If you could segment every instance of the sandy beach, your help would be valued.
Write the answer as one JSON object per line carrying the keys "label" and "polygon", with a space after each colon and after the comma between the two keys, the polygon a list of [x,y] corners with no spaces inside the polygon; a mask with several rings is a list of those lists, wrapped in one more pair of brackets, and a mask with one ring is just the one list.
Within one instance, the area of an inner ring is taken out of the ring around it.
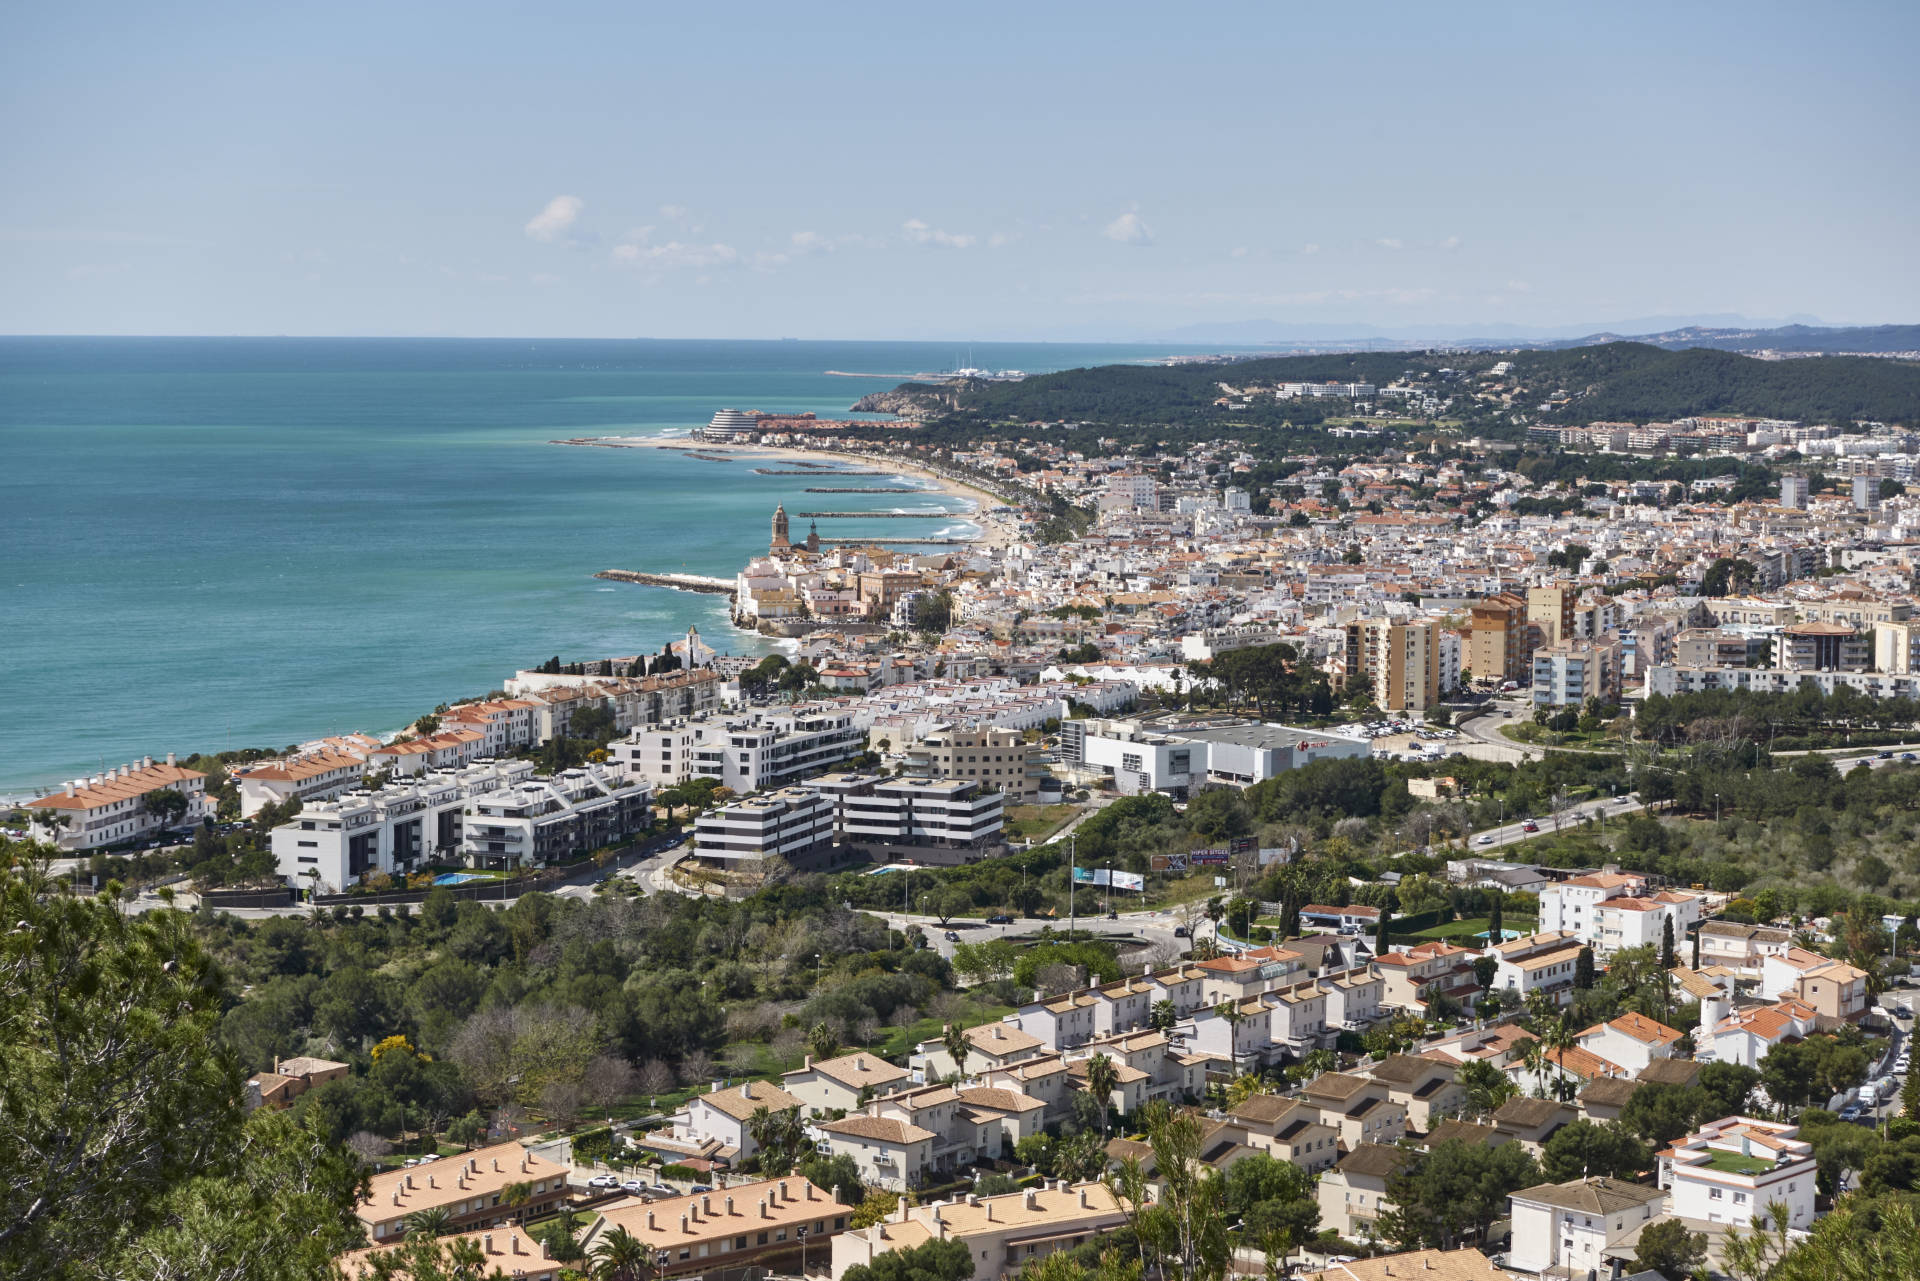
{"label": "sandy beach", "polygon": [[[934,472],[921,465],[882,454],[870,454],[755,444],[751,445],[705,442],[683,437],[639,436],[631,437],[609,436],[571,439],[554,443],[620,448],[660,449],[686,454],[747,463],[797,463],[830,461],[875,471],[926,480],[939,492],[969,503],[973,510],[959,514],[982,531],[978,542],[1001,548],[1018,539],[1016,523],[990,513],[1005,504],[1001,499],[985,491]],[[822,471],[823,479],[833,473]]]}

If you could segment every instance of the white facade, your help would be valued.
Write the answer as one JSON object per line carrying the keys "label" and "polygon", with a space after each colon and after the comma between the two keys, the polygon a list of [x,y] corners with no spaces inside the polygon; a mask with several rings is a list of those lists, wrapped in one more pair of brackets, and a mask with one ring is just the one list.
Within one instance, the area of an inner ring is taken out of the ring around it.
{"label": "white facade", "polygon": [[149,757],[88,778],[69,781],[61,790],[27,803],[35,836],[69,851],[86,851],[140,839],[162,829],[160,819],[146,807],[145,796],[164,789],[178,791],[187,801],[187,809],[175,822],[189,825],[214,814],[214,801],[206,792],[205,775],[178,765],[170,752],[163,764]]}
{"label": "white facade", "polygon": [[830,797],[800,788],[787,788],[770,794],[744,799],[701,814],[696,825],[696,853],[703,860],[748,865],[775,856],[791,860],[802,858],[832,845],[835,805]]}
{"label": "white facade", "polygon": [[624,771],[665,787],[694,778],[712,778],[740,794],[783,786],[846,763],[866,751],[866,734],[851,711],[756,712],[734,716],[711,715],[633,731],[626,740],[609,745],[610,758]]}
{"label": "white facade", "polygon": [[1776,1202],[1787,1206],[1789,1229],[1811,1228],[1815,1215],[1815,1164],[1809,1144],[1798,1138],[1798,1126],[1731,1116],[1707,1125],[1700,1131],[1676,1141],[1659,1159],[1659,1185],[1670,1192],[1670,1211],[1678,1217],[1747,1228]]}
{"label": "white facade", "polygon": [[1663,1212],[1665,1197],[1660,1190],[1605,1177],[1557,1185],[1545,1184],[1510,1195],[1512,1231],[1509,1265],[1516,1270],[1539,1275],[1552,1268],[1566,1269],[1571,1276],[1605,1275],[1609,1256],[1619,1252],[1624,1241]]}

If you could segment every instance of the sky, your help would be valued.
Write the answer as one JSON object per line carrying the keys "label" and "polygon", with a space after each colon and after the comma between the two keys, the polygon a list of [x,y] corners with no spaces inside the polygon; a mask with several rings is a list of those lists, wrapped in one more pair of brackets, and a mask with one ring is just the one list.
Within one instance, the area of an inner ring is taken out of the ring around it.
{"label": "sky", "polygon": [[0,31],[0,333],[1139,340],[1255,320],[1276,330],[1605,327],[1627,318],[1721,314],[1842,324],[1920,321],[1920,89],[1909,64],[1920,43],[1920,4],[1472,4],[761,4],[113,3],[16,5]]}

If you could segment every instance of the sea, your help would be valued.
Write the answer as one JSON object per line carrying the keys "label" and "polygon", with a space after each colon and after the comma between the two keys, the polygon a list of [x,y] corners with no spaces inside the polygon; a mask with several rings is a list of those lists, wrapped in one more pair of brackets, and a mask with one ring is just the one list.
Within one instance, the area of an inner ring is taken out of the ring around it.
{"label": "sea", "polygon": [[913,481],[870,478],[826,483],[897,488],[900,495],[806,494],[809,477],[754,475],[766,462],[710,462],[659,449],[590,448],[550,443],[569,437],[684,434],[724,407],[844,417],[856,398],[916,373],[966,366],[1035,372],[1146,360],[1192,349],[1106,345],[691,341],[0,337],[0,745],[0,796],[22,797],[144,755],[275,747],[342,732],[391,733],[441,702],[496,690],[513,671],[557,656],[566,661],[653,651],[693,626],[722,653],[766,653],[774,643],[729,625],[726,599],[594,579],[606,568],[730,576],[768,543],[772,510],[942,509],[940,519],[822,522],[823,537],[966,537],[966,505]]}

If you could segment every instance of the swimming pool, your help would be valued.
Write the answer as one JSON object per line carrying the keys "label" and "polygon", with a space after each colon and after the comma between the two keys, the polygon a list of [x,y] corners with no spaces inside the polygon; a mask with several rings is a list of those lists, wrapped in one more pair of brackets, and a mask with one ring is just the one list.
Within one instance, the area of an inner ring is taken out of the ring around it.
{"label": "swimming pool", "polygon": [[446,873],[435,877],[431,884],[436,886],[449,885],[456,885],[472,881],[490,879],[478,874],[470,873]]}

